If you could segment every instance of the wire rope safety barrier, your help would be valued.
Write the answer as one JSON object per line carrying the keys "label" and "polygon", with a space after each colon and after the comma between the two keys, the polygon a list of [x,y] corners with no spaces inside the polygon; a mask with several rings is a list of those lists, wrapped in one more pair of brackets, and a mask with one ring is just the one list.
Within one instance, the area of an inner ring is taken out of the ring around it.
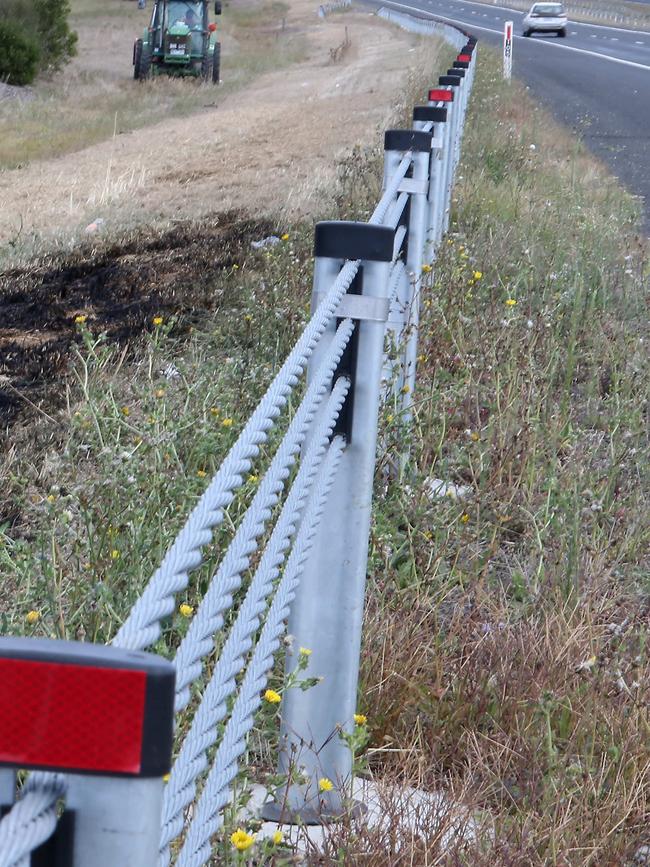
{"label": "wire rope safety barrier", "polygon": [[[285,781],[264,806],[264,818],[280,822],[316,823],[340,816],[348,808],[352,758],[339,732],[351,730],[355,711],[379,409],[383,399],[397,401],[406,420],[410,417],[415,386],[422,275],[430,270],[449,221],[452,189],[476,62],[476,38],[447,25],[426,21],[425,31],[442,34],[460,53],[413,113],[412,127],[385,132],[383,194],[368,222],[321,221],[315,228],[312,312],[309,322],[109,647],[41,639],[0,637],[0,867],[35,867],[64,864],[74,867],[198,867],[208,863],[270,673],[289,633],[285,667],[290,676],[297,668],[315,683],[310,690],[290,689],[283,694],[277,771]],[[183,593],[258,454],[300,387],[303,396],[286,421],[286,430],[172,660],[149,653]],[[385,15],[408,29],[420,29],[424,22],[391,12]],[[182,713],[185,733],[172,754],[174,719]],[[17,773],[30,769],[26,783],[17,788]],[[309,659],[301,661],[300,646],[310,647]],[[333,784],[325,790],[318,784],[324,777]]]}

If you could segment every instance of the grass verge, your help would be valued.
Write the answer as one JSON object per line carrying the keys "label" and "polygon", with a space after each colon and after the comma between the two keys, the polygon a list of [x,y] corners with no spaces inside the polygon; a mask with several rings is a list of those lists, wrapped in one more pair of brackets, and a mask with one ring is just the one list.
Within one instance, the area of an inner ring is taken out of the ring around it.
{"label": "grass verge", "polygon": [[[330,830],[322,864],[626,865],[649,843],[650,793],[648,617],[648,404],[647,251],[635,233],[637,207],[585,150],[553,125],[517,86],[501,82],[496,61],[483,50],[467,132],[452,224],[424,297],[415,426],[405,431],[393,406],[383,410],[371,546],[359,709],[368,719],[367,768],[380,777],[448,791],[470,806],[484,826],[477,843],[450,844],[432,816],[418,837],[401,837],[398,802],[386,807],[391,821],[385,834],[366,832],[355,821]],[[93,331],[92,317],[78,324],[77,350],[63,408],[14,432],[2,466],[3,495],[15,508],[0,537],[4,632],[106,640],[112,635],[306,319],[312,226],[297,225],[279,246],[253,253],[247,241],[215,283],[216,304],[180,327],[167,315],[126,354]],[[358,150],[342,166],[338,207],[340,216],[365,218],[377,192],[379,152]],[[464,499],[437,498],[428,493],[432,477],[469,487]],[[407,474],[395,480],[383,470],[408,443],[413,458]],[[188,623],[180,609],[166,628],[160,651],[175,646]],[[224,535],[257,484],[264,458],[229,511]],[[272,721],[265,719],[253,740],[249,771],[253,773]],[[212,562],[195,576],[185,602],[191,608],[202,594]],[[224,541],[217,535],[212,561]]]}

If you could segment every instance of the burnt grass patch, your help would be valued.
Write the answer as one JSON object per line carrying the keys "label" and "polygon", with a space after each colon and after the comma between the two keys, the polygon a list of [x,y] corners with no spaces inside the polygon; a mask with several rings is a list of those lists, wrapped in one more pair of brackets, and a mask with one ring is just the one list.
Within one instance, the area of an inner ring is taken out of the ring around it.
{"label": "burnt grass patch", "polygon": [[273,233],[275,228],[269,221],[247,219],[235,211],[196,222],[180,222],[165,232],[147,229],[116,241],[92,242],[67,255],[45,258],[25,268],[0,272],[0,430],[4,434],[15,421],[55,407],[65,391],[63,386],[73,347],[81,341],[76,317],[85,316],[89,327],[118,345],[131,342],[146,329],[152,329],[154,316],[174,317],[174,331],[182,333],[206,312],[215,312],[233,290],[223,277],[254,254],[250,242]]}

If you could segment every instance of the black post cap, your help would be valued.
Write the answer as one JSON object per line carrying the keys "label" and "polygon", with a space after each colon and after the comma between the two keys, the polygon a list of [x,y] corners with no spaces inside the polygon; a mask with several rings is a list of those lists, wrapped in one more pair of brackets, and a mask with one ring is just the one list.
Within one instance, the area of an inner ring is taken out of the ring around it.
{"label": "black post cap", "polygon": [[384,226],[360,222],[344,221],[323,221],[316,224],[315,231],[314,253],[315,257],[323,257],[347,260],[358,260],[391,262],[393,257],[394,229]]}
{"label": "black post cap", "polygon": [[452,68],[447,70],[447,74],[453,76],[459,77],[461,79],[465,77],[466,71],[465,69],[456,68]]}
{"label": "black post cap", "polygon": [[426,122],[431,121],[435,123],[444,123],[447,119],[447,107],[423,106],[415,106],[413,110],[413,121]]}
{"label": "black post cap", "polygon": [[[461,77],[457,75],[448,75],[439,76],[439,84],[442,86],[459,86],[461,82]],[[458,70],[454,70],[454,74],[458,72]]]}
{"label": "black post cap", "polygon": [[465,70],[469,68],[469,62],[456,60],[457,61],[454,61],[452,65],[454,69],[463,70]]}
{"label": "black post cap", "polygon": [[410,150],[418,152],[427,152],[431,150],[432,132],[427,132],[416,130],[398,130],[386,130],[384,138],[384,149],[390,151],[406,151]]}

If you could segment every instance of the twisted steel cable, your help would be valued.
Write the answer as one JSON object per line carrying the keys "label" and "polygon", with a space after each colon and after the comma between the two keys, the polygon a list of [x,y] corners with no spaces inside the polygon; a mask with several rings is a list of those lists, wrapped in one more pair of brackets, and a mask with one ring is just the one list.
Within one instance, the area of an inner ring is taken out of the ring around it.
{"label": "twisted steel cable", "polygon": [[398,166],[385,189],[379,202],[375,208],[368,222],[373,225],[383,225],[387,215],[399,190],[399,187],[404,179],[412,161],[412,151],[407,151]]}
{"label": "twisted steel cable", "polygon": [[58,799],[64,796],[66,789],[65,778],[61,774],[35,773],[29,777],[20,800],[16,802],[0,822],[0,867],[29,867],[31,860],[30,854],[50,837],[56,828],[57,818],[56,806]]}
{"label": "twisted steel cable", "polygon": [[271,463],[214,576],[210,582],[199,608],[175,656],[176,672],[176,712],[180,711],[188,704],[190,697],[190,684],[200,678],[202,670],[202,660],[214,650],[214,635],[223,626],[223,611],[232,604],[232,595],[241,585],[241,575],[250,565],[250,556],[257,548],[257,540],[262,533],[282,490],[290,468],[329,387],[335,370],[354,329],[354,324],[349,318],[340,324],[324,359],[320,365]]}
{"label": "twisted steel cable", "polygon": [[161,634],[160,621],[173,613],[176,595],[187,587],[190,572],[202,563],[201,549],[212,540],[212,530],[223,520],[223,510],[233,499],[233,493],[243,482],[243,476],[251,467],[251,460],[259,453],[259,445],[267,439],[267,433],[274,423],[324,331],[358,271],[360,261],[347,261],[343,267],[233,446],[143,592],[134,605],[129,616],[113,640],[113,645],[133,649],[144,649],[156,641]]}
{"label": "twisted steel cable", "polygon": [[183,811],[194,799],[196,792],[196,781],[207,766],[207,750],[217,741],[217,726],[226,714],[226,701],[236,690],[235,678],[244,666],[244,658],[252,646],[254,633],[258,629],[268,598],[272,591],[304,506],[320,467],[335,423],[350,387],[348,378],[338,378],[302,462],[299,470],[230,633],[188,733],[184,740],[164,794],[161,845],[161,865],[169,863],[168,844],[181,833],[183,826]]}
{"label": "twisted steel cable", "polygon": [[245,748],[246,737],[253,724],[254,715],[261,702],[261,692],[266,685],[268,673],[273,665],[274,655],[280,645],[280,637],[285,628],[285,622],[320,520],[323,510],[345,443],[341,437],[336,437],[330,445],[286,566],[249,665],[197,807],[185,841],[176,863],[176,867],[202,867],[211,857],[211,838],[221,825],[221,810],[228,801],[230,785],[238,770],[238,760]]}

